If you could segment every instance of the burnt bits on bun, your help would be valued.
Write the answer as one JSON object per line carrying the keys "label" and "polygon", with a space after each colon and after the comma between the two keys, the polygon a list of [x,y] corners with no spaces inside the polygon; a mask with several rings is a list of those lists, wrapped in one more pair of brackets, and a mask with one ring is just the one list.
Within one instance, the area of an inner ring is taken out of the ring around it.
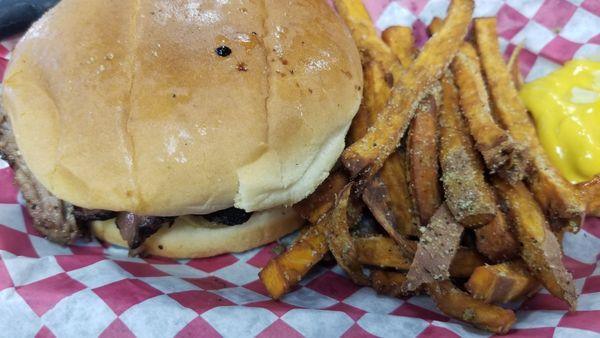
{"label": "burnt bits on bun", "polygon": [[[344,147],[344,138],[361,101],[362,73],[358,51],[342,21],[322,0],[208,1],[148,1],[64,0],[35,23],[15,49],[4,79],[3,101],[20,156],[39,185],[57,199],[80,210],[110,211],[151,218],[150,234],[142,239],[145,252],[172,257],[199,257],[252,248],[274,240],[296,229],[302,220],[288,207],[306,197],[325,179]],[[84,219],[99,237],[115,244],[131,244],[133,239],[115,226],[114,218],[104,220]],[[242,224],[228,225],[209,215],[233,207],[250,214]]]}

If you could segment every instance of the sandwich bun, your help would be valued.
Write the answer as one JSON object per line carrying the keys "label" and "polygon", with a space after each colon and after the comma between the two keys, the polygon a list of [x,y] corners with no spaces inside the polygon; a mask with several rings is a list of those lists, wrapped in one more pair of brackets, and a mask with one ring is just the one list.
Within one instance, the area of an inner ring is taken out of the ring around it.
{"label": "sandwich bun", "polygon": [[362,71],[358,52],[346,27],[324,0],[213,1],[165,0],[128,1],[116,0],[63,0],[33,25],[14,51],[5,76],[3,98],[22,156],[36,178],[56,197],[83,208],[133,212],[140,215],[171,216],[209,213],[234,206],[247,211],[257,211],[294,204],[307,196],[325,179],[344,147],[344,138],[360,103],[362,91]]}

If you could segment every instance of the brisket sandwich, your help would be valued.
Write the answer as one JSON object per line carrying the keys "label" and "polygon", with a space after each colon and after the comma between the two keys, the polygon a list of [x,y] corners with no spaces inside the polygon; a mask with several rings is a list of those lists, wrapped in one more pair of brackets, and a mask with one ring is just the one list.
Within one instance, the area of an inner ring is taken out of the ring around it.
{"label": "brisket sandwich", "polygon": [[53,241],[66,245],[88,231],[109,242],[127,246],[137,252],[177,258],[196,257],[243,251],[275,240],[301,226],[301,219],[289,206],[305,198],[327,177],[343,149],[345,135],[361,101],[362,73],[358,51],[346,27],[323,0],[206,1],[174,0],[63,0],[33,25],[15,49],[4,79],[0,139],[0,150],[13,169],[36,228]]}

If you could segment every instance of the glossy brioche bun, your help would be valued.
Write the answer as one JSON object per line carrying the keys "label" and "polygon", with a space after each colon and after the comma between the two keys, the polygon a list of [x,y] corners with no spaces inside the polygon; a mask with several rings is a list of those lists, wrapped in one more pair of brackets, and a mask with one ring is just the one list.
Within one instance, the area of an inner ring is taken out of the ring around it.
{"label": "glossy brioche bun", "polygon": [[[177,218],[171,227],[164,226],[158,232],[147,239],[142,246],[144,254],[173,258],[199,258],[234,252],[242,252],[274,241],[292,232],[301,226],[304,221],[291,209],[275,208],[269,210],[254,213],[248,221],[240,225],[228,226],[210,222],[200,216],[182,216]],[[94,221],[91,225],[92,233],[102,240],[120,246],[127,247],[127,243],[122,238],[118,229],[115,224],[113,219],[105,221]]]}
{"label": "glossy brioche bun", "polygon": [[[262,210],[295,203],[308,195],[325,179],[344,147],[344,137],[361,100],[362,74],[358,51],[343,23],[323,0],[208,1],[160,0],[133,1],[111,0],[63,0],[31,28],[16,48],[4,80],[4,101],[22,155],[36,178],[56,196],[82,208],[133,212],[142,215],[165,216],[204,214],[234,206],[249,211]],[[228,46],[232,52],[224,58],[215,52],[218,46]]]}

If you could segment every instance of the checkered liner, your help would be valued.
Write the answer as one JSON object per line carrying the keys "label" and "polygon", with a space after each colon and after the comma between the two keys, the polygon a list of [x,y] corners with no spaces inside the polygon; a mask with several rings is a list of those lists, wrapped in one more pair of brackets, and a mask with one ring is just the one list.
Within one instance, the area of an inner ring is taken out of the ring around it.
{"label": "checkered liner", "polygon": [[[319,266],[302,282],[300,287],[279,301],[271,301],[257,277],[259,271],[273,255],[272,245],[235,255],[225,255],[208,259],[175,261],[163,259],[146,259],[128,258],[126,250],[102,245],[96,241],[63,247],[47,242],[33,229],[29,216],[21,205],[17,187],[12,184],[13,174],[4,162],[0,163],[0,336],[15,337],[89,336],[120,337],[143,336],[260,336],[265,337],[328,336],[383,336],[426,337],[478,336],[486,334],[449,319],[440,313],[428,297],[397,299],[376,295],[372,289],[356,287],[336,266]],[[528,80],[544,75],[566,60],[576,57],[600,58],[600,0],[547,0],[511,1],[479,0],[475,12],[476,16],[497,15],[502,45],[508,55],[517,44],[524,43],[526,49],[521,55],[521,67]],[[590,219],[580,233],[565,237],[565,263],[574,276],[580,294],[578,312],[567,313],[566,306],[543,290],[519,306],[518,321],[511,333],[516,336],[557,337],[600,337],[600,269],[598,263],[600,248],[600,220]],[[449,1],[403,0],[365,0],[379,30],[397,24],[414,26],[419,42],[424,40],[426,26],[434,16],[444,16]],[[0,48],[0,77],[4,69],[15,41],[5,41]]]}

